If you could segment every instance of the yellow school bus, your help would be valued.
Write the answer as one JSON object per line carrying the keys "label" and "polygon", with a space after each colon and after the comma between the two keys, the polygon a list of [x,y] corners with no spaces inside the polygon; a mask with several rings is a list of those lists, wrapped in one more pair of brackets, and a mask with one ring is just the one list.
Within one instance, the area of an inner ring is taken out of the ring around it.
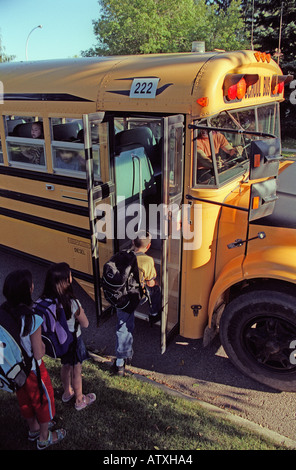
{"label": "yellow school bus", "polygon": [[[165,351],[168,338],[175,332],[187,338],[204,338],[205,344],[219,331],[222,344],[231,361],[243,372],[256,380],[280,390],[296,391],[296,371],[294,351],[296,342],[296,251],[294,202],[296,170],[295,164],[281,157],[279,105],[284,98],[284,86],[290,79],[267,54],[256,51],[238,51],[107,57],[0,64],[0,80],[2,89],[0,131],[0,197],[1,248],[45,263],[64,261],[69,263],[76,279],[95,301],[98,320],[109,310],[100,287],[101,268],[114,252],[128,247],[139,229],[148,230],[153,238],[149,254],[154,257],[162,292],[161,335],[161,353]],[[145,303],[135,312],[138,317],[148,319]]]}

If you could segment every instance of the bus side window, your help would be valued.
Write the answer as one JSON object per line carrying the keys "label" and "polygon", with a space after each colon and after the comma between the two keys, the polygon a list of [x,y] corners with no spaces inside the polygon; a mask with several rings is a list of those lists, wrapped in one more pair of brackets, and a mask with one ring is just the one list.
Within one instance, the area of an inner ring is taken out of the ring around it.
{"label": "bus side window", "polygon": [[199,129],[195,138],[195,170],[196,184],[200,185],[205,184],[211,184],[214,175],[212,155],[210,142],[209,135],[207,130]]}
{"label": "bus side window", "polygon": [[52,145],[53,167],[56,173],[69,173],[78,172],[77,176],[79,176],[79,172],[85,172],[85,160],[83,142],[81,138],[81,131],[83,132],[81,120],[64,118],[59,120],[53,118],[51,122],[52,126]]}
{"label": "bus side window", "polygon": [[[86,170],[84,144],[84,133],[82,119],[62,118],[51,118],[52,140],[52,148],[53,168],[56,173],[85,178]],[[99,153],[98,146],[93,146],[94,168],[95,176],[98,180],[100,176]]]}
{"label": "bus side window", "polygon": [[24,118],[18,121],[18,123],[8,117],[6,120],[7,145],[8,155],[10,164],[20,164],[37,165],[43,167],[45,166],[45,154],[43,128],[43,122],[37,118],[37,120],[32,118]]}
{"label": "bus side window", "polygon": [[3,162],[3,153],[1,139],[0,137],[0,164],[4,163]]}

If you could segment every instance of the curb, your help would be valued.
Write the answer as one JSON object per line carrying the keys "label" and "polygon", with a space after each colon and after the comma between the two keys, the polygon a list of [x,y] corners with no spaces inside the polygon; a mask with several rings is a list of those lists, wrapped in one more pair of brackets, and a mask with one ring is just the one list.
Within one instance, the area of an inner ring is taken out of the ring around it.
{"label": "curb", "polygon": [[[211,404],[190,396],[147,377],[139,372],[136,367],[128,366],[128,370],[130,370],[134,377],[145,382],[150,383],[168,393],[178,397],[198,403],[202,407],[218,418],[226,419],[232,423],[241,426],[262,436],[272,441],[276,444],[284,446],[291,450],[296,450],[296,441],[295,441],[267,428],[264,428],[257,424]],[[91,357],[97,362],[112,363],[111,358],[105,358],[90,351],[88,351]]]}

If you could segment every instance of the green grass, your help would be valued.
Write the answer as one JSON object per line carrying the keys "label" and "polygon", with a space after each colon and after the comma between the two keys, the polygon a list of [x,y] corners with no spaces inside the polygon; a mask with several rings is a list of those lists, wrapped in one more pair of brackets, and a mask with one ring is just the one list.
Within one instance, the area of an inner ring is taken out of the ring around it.
{"label": "green grass", "polygon": [[[295,157],[296,151],[296,140],[291,138],[285,138],[282,142],[282,155],[285,157],[291,157],[291,156]],[[285,151],[285,149],[287,149],[290,151]]]}
{"label": "green grass", "polygon": [[[49,371],[55,391],[56,403],[56,417],[57,425],[67,430],[67,437],[59,444],[50,448],[57,450],[147,450],[151,451],[172,450],[267,450],[284,449],[247,430],[232,424],[226,420],[218,419],[195,402],[173,396],[150,384],[137,379],[131,375],[122,378],[112,375],[106,365],[90,361],[83,364],[83,374],[84,392],[95,392],[98,400],[89,407],[79,412],[75,410],[73,401],[64,405],[61,400],[62,390],[59,376],[60,368],[59,362],[46,358],[45,362]],[[17,401],[15,395],[0,391],[0,449],[28,450],[36,448],[36,443],[29,443],[26,438],[27,428],[19,413]]]}
{"label": "green grass", "polygon": [[282,147],[285,148],[296,150],[296,139],[291,138],[287,137],[286,138],[282,140]]}

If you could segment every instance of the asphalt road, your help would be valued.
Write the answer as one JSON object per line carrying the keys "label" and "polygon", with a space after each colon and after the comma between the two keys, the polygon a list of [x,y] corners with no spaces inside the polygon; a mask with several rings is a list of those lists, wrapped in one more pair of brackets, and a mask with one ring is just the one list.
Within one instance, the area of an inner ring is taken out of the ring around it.
{"label": "asphalt road", "polygon": [[[148,377],[171,388],[219,407],[291,439],[295,440],[296,406],[296,393],[279,392],[258,383],[241,374],[228,360],[218,340],[204,349],[201,340],[188,340],[177,335],[168,346],[165,354],[160,355],[160,343],[159,328],[156,324],[152,327],[145,321],[136,318],[136,324],[134,342],[134,357],[130,370]],[[82,303],[90,321],[88,329],[83,331],[84,339],[88,347],[112,362],[114,355],[116,318],[112,317],[97,327],[94,304],[81,288],[75,283],[75,292]],[[0,253],[0,301],[3,301],[2,288],[5,277],[11,270],[25,267],[31,270],[34,279],[35,289],[33,297],[37,298],[42,289],[46,271],[44,267],[15,256]]]}

